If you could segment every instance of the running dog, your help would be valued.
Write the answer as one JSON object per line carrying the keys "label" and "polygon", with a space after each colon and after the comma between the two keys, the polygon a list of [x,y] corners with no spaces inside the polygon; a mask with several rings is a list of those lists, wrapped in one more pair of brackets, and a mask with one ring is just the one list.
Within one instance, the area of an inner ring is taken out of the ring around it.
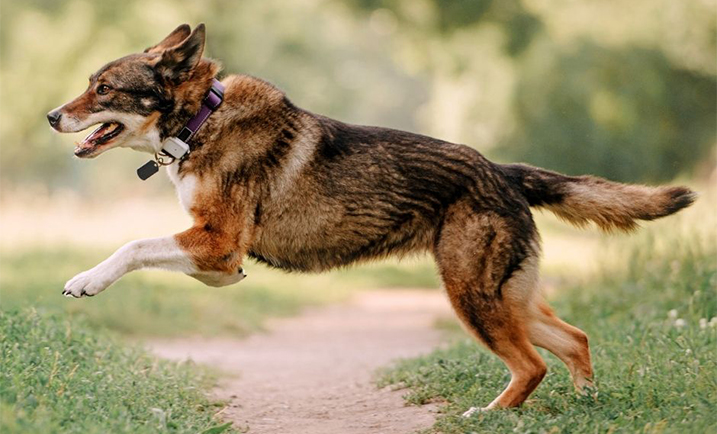
{"label": "running dog", "polygon": [[[157,155],[150,170],[164,164],[182,205],[195,222],[189,230],[170,236],[130,242],[97,266],[70,279],[62,293],[77,298],[99,294],[128,272],[150,267],[185,273],[211,286],[231,285],[243,279],[242,261],[245,256],[286,271],[320,272],[362,261],[429,251],[435,258],[448,298],[466,329],[504,361],[513,376],[509,385],[486,409],[512,407],[521,405],[546,375],[546,365],[534,346],[548,349],[567,365],[578,392],[590,387],[593,373],[586,333],[556,317],[538,291],[539,238],[530,207],[547,209],[578,227],[592,222],[605,231],[636,229],[638,220],[652,220],[672,214],[692,204],[696,195],[686,187],[652,187],[622,184],[591,176],[568,176],[523,164],[495,164],[468,146],[392,129],[346,124],[296,107],[281,90],[262,80],[246,75],[230,75],[217,85],[218,62],[202,57],[205,44],[205,27],[202,23],[193,30],[182,24],[156,46],[109,63],[91,76],[86,92],[47,115],[50,125],[60,133],[76,132],[100,124],[73,151],[78,158],[93,158],[113,148],[125,147]],[[182,131],[206,110],[210,95],[219,96],[192,137]],[[182,150],[168,151],[167,142],[173,140]]]}

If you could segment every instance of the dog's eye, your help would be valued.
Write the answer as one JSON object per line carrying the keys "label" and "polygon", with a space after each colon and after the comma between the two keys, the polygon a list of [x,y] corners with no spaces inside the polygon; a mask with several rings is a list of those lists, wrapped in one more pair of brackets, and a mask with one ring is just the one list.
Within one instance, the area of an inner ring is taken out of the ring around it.
{"label": "dog's eye", "polygon": [[104,84],[103,84],[99,86],[98,85],[97,92],[100,95],[106,95],[111,89],[110,87]]}

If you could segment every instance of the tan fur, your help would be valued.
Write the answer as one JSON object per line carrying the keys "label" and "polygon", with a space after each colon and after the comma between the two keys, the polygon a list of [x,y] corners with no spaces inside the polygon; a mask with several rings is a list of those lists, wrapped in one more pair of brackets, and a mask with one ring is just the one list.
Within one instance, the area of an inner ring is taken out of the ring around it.
{"label": "tan fur", "polygon": [[539,384],[546,372],[546,364],[532,346],[530,327],[538,298],[538,241],[536,236],[530,246],[531,254],[524,261],[521,270],[513,274],[502,288],[502,296],[496,296],[495,290],[507,265],[506,247],[511,241],[510,229],[511,221],[497,215],[475,216],[470,209],[457,203],[442,229],[441,241],[435,252],[447,294],[458,316],[469,331],[478,339],[482,341],[506,363],[513,377],[507,388],[486,408],[519,406]]}
{"label": "tan fur", "polygon": [[545,207],[560,217],[579,226],[592,222],[596,223],[601,229],[609,231],[614,228],[622,230],[632,230],[638,225],[636,220],[648,216],[661,214],[671,201],[671,187],[651,187],[639,185],[621,184],[609,182],[591,177],[583,177],[584,182],[569,184],[565,201],[559,205]]}
{"label": "tan fur", "polygon": [[531,310],[526,313],[529,320],[528,331],[529,339],[535,345],[547,349],[565,363],[571,374],[575,387],[580,393],[584,393],[586,386],[592,386],[592,380],[593,374],[587,335],[579,329],[558,319],[544,301],[540,301],[531,306]]}
{"label": "tan fur", "polygon": [[159,118],[160,117],[160,113],[159,112],[155,112],[155,113],[147,117],[145,122],[139,127],[139,134],[142,135],[146,134],[155,124]]}

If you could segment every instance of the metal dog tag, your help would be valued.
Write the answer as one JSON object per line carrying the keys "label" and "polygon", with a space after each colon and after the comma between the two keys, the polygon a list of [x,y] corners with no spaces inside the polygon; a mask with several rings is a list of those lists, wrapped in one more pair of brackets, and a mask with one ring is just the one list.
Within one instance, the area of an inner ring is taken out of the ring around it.
{"label": "metal dog tag", "polygon": [[137,174],[141,180],[145,180],[153,175],[158,172],[159,166],[156,161],[149,161],[137,169]]}

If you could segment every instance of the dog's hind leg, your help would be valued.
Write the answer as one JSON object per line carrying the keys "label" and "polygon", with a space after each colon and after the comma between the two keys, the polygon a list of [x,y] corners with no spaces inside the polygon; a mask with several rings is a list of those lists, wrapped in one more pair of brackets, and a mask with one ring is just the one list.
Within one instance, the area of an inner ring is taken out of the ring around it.
{"label": "dog's hind leg", "polygon": [[[485,408],[487,409],[519,406],[542,381],[546,371],[546,365],[531,343],[529,334],[530,304],[537,286],[537,236],[531,219],[503,217],[493,214],[476,215],[468,206],[456,204],[446,216],[441,231],[437,236],[434,252],[447,293],[457,314],[469,331],[504,361],[513,376],[506,389]],[[471,408],[466,415],[476,410]]]}
{"label": "dog's hind leg", "polygon": [[563,321],[554,315],[546,303],[541,301],[534,304],[533,309],[533,316],[528,328],[529,339],[535,345],[547,349],[563,361],[569,369],[576,388],[580,393],[584,393],[586,387],[592,387],[592,379],[593,373],[587,335],[581,330]]}

